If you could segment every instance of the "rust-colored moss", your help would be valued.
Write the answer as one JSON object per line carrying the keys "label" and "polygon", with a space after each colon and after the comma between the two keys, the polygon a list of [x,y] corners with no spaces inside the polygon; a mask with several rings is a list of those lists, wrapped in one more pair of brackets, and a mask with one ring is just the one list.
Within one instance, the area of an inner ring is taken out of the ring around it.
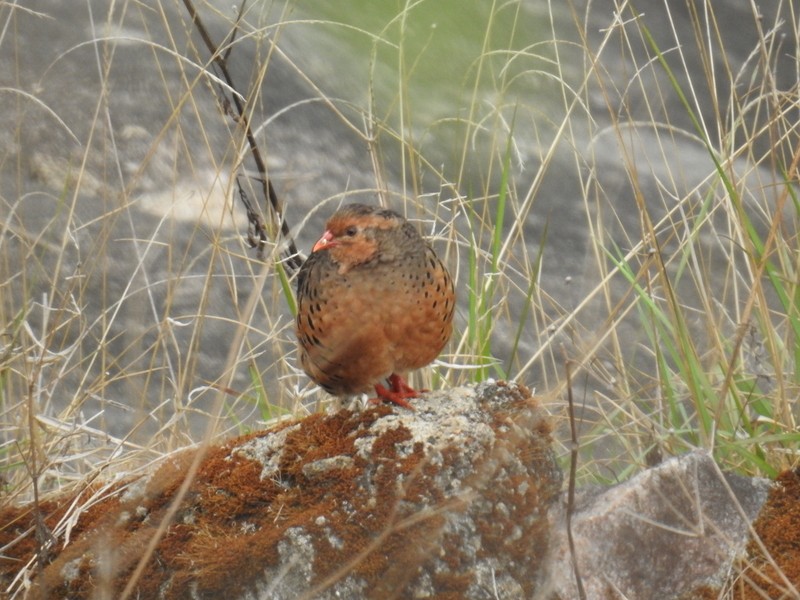
{"label": "rust-colored moss", "polygon": [[[47,499],[37,505],[9,506],[0,509],[0,547],[5,547],[0,562],[0,588],[6,589],[15,576],[20,567],[30,561],[39,552],[38,561],[44,569],[43,576],[47,575],[46,567],[50,562],[61,558],[64,553],[58,554],[60,541],[50,536],[74,504],[80,504],[81,500],[88,498],[97,492],[99,486],[91,485],[67,495]],[[119,509],[119,501],[114,495],[122,486],[114,486],[110,491],[111,497],[82,512],[79,520],[71,527],[70,534],[74,540],[88,532],[102,528],[110,513],[116,514]],[[37,534],[37,522],[43,524],[46,539],[42,539]],[[93,586],[87,583],[80,585],[88,590]],[[51,587],[63,587],[60,582]],[[83,567],[79,566],[77,571],[83,573]],[[49,552],[41,549],[50,546]],[[62,592],[58,597],[65,597]],[[85,580],[83,576],[77,578]]]}
{"label": "rust-colored moss", "polygon": [[771,490],[767,501],[753,525],[755,531],[778,569],[766,557],[757,543],[752,540],[748,545],[749,558],[745,571],[750,583],[738,586],[743,600],[748,600],[766,597],[787,597],[784,576],[796,589],[800,588],[800,474],[797,470],[784,472],[777,478],[775,487]]}
{"label": "rust-colored moss", "polygon": [[[457,535],[442,536],[449,514],[470,509],[469,500],[447,499],[436,481],[442,467],[427,460],[421,442],[408,449],[411,432],[402,425],[385,430],[374,442],[366,458],[358,454],[355,441],[377,420],[391,412],[391,407],[379,406],[360,412],[341,411],[334,415],[310,415],[286,434],[277,474],[261,480],[263,465],[231,450],[256,437],[268,436],[290,425],[286,423],[269,432],[247,436],[208,450],[173,521],[169,525],[135,586],[134,597],[189,598],[194,587],[206,597],[239,597],[280,560],[277,548],[289,528],[299,527],[313,539],[315,584],[328,585],[345,575],[356,575],[368,582],[367,595],[378,599],[395,595],[418,576],[420,567],[432,558],[443,561],[450,571],[431,575],[443,598],[462,597],[473,580],[470,560]],[[70,544],[35,579],[43,598],[88,598],[99,584],[115,593],[122,590],[162,522],[196,455],[188,451],[166,462],[150,479],[142,496],[122,502],[118,493],[84,511],[72,531]],[[501,498],[508,498],[508,490],[494,484],[497,470],[507,468],[505,456],[519,457],[515,464],[528,464],[545,456],[547,439],[536,440],[529,433],[543,427],[539,419],[529,422],[531,403],[522,393],[502,414],[495,415],[494,427],[520,430],[474,466],[474,473],[464,485],[480,492],[480,501],[490,507],[479,523],[483,555],[511,548],[515,560],[524,569],[543,547],[544,524],[533,527],[533,538],[529,524],[555,492],[525,481],[524,470],[504,472],[503,486],[520,490],[507,510],[498,508]],[[6,583],[37,548],[29,531],[33,512],[27,507],[0,511],[0,545],[21,535],[0,575]],[[73,498],[65,497],[39,506],[50,528],[61,518]],[[338,467],[312,468],[317,461],[347,457]],[[456,448],[443,456],[447,465],[463,459]],[[526,528],[526,536],[514,536],[517,524]],[[70,563],[73,576],[65,582],[64,567]],[[111,574],[108,581],[101,581],[103,571]]]}
{"label": "rust-colored moss", "polygon": [[63,516],[68,506],[67,499],[42,501],[37,507],[31,505],[20,507],[13,506],[5,507],[0,511],[0,547],[4,548],[3,554],[0,558],[0,581],[10,581],[13,577],[23,559],[31,557],[36,551],[39,544],[35,534],[37,517],[41,519],[48,531],[52,531]]}
{"label": "rust-colored moss", "polygon": [[[800,472],[787,470],[778,477],[758,517],[753,524],[753,528],[761,544],[752,539],[747,545],[747,557],[741,561],[732,581],[728,582],[722,597],[732,600],[762,600],[766,598],[791,598],[796,592],[788,592],[787,580],[796,590],[800,588]],[[681,598],[718,599],[723,590],[705,586],[694,590]],[[762,544],[768,555],[762,549]]]}
{"label": "rust-colored moss", "polygon": [[686,594],[683,594],[675,600],[719,600],[720,596],[720,590],[716,588],[708,586],[701,586]]}
{"label": "rust-colored moss", "polygon": [[434,589],[443,590],[435,596],[436,600],[463,600],[466,591],[473,580],[472,574],[434,574],[433,578],[434,584]]}

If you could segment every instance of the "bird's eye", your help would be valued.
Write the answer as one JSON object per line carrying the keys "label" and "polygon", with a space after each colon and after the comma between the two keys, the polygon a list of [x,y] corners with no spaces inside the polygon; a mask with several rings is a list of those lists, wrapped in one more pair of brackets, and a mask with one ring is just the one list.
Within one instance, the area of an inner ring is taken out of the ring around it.
{"label": "bird's eye", "polygon": [[346,228],[344,232],[345,237],[346,236],[351,237],[355,236],[358,232],[358,228],[355,226],[351,226],[347,228]]}

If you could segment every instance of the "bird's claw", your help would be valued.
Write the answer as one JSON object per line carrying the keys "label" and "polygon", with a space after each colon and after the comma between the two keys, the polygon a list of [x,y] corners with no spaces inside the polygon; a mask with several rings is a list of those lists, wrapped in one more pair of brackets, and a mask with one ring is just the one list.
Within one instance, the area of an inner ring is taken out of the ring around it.
{"label": "bird's claw", "polygon": [[391,403],[413,411],[414,407],[406,400],[419,397],[420,392],[411,387],[400,375],[394,373],[387,378],[390,387],[388,389],[380,384],[375,384],[376,398],[369,401],[376,404],[382,401]]}

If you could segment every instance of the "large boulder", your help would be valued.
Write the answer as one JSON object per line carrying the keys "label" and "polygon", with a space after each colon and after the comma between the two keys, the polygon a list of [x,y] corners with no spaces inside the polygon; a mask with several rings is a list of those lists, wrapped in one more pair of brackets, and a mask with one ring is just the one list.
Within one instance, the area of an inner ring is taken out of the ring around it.
{"label": "large boulder", "polygon": [[[56,536],[58,549],[30,583],[40,596],[54,598],[85,598],[104,590],[116,598],[132,580],[132,598],[344,598],[435,597],[470,598],[529,597],[536,593],[549,536],[547,511],[561,490],[561,474],[552,454],[549,424],[525,387],[497,382],[429,394],[416,401],[414,412],[381,405],[362,410],[317,414],[208,449],[201,457],[196,451],[181,453],[149,476],[118,487],[105,497],[82,503],[91,493],[43,504],[44,521]],[[3,536],[23,533],[35,520],[31,508],[3,516],[19,524]],[[193,476],[182,497],[181,487],[190,472]]]}
{"label": "large boulder", "polygon": [[[696,451],[664,462],[619,485],[607,488],[584,489],[579,492],[571,518],[575,556],[586,599],[624,598],[632,600],[703,598],[697,590],[719,588],[730,574],[738,558],[744,555],[752,524],[765,502],[771,485],[769,481],[723,473],[708,452]],[[567,510],[562,504],[551,513],[553,520],[552,553],[547,572],[553,597],[565,600],[579,597],[567,532]]]}
{"label": "large boulder", "polygon": [[[96,483],[36,504],[0,509],[0,588],[11,597],[74,598],[225,598],[235,599],[368,598],[580,599],[573,565],[577,563],[586,598],[677,599],[729,597],[724,590],[741,590],[737,598],[760,598],[797,587],[798,475],[787,472],[777,483],[723,473],[708,453],[700,451],[672,458],[616,486],[578,489],[575,505],[569,508],[551,445],[550,425],[542,409],[523,385],[491,382],[423,395],[410,411],[384,405],[316,414],[204,449],[184,451],[166,460],[147,475],[117,483]],[[573,535],[574,551],[568,542],[568,523]]]}

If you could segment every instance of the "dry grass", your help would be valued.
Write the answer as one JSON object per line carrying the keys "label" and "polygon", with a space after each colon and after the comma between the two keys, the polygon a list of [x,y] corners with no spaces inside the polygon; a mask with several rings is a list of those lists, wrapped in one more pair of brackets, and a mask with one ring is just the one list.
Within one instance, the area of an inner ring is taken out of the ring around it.
{"label": "dry grass", "polygon": [[[664,8],[661,23],[637,14],[629,3],[533,14],[523,4],[491,4],[478,22],[483,33],[457,46],[459,20],[439,7],[441,35],[432,27],[432,2],[406,6],[392,19],[366,10],[347,23],[302,4],[246,10],[227,59],[237,69],[247,114],[302,248],[321,220],[342,200],[376,197],[416,219],[455,271],[461,292],[457,335],[422,383],[435,387],[493,376],[521,379],[537,388],[558,420],[564,417],[565,363],[570,361],[581,415],[581,480],[619,480],[659,457],[695,447],[710,448],[724,467],[766,476],[797,464],[796,399],[800,390],[800,337],[797,169],[797,89],[786,84],[797,71],[798,21],[791,3],[780,3],[768,19],[748,12],[740,22],[749,41],[735,48],[718,8]],[[284,245],[271,239],[261,262],[243,238],[246,228],[237,183],[263,208],[241,120],[216,110],[218,97],[233,98],[202,48],[187,44],[190,22],[180,6],[131,7],[111,15],[86,12],[90,44],[72,41],[30,80],[36,61],[27,55],[22,20],[53,28],[54,21],[7,3],[0,6],[0,49],[18,84],[2,88],[9,134],[0,159],[6,183],[0,190],[0,474],[6,502],[29,499],[34,491],[81,485],[101,473],[131,473],[182,447],[255,427],[280,416],[318,410],[318,395],[295,365],[291,299],[280,260]],[[318,161],[339,148],[323,131],[302,132],[306,109],[325,110],[331,126],[365,155],[333,172]],[[292,100],[276,112],[264,97],[277,62],[308,88],[308,100]],[[125,122],[125,103],[113,95],[129,77],[148,90],[136,97],[155,106],[145,122]],[[82,82],[80,68],[92,85],[76,121],[57,95]],[[147,78],[125,73],[125,55],[132,46],[150,57]],[[221,46],[232,15],[201,6]],[[294,135],[298,153],[289,156],[281,144]]]}

